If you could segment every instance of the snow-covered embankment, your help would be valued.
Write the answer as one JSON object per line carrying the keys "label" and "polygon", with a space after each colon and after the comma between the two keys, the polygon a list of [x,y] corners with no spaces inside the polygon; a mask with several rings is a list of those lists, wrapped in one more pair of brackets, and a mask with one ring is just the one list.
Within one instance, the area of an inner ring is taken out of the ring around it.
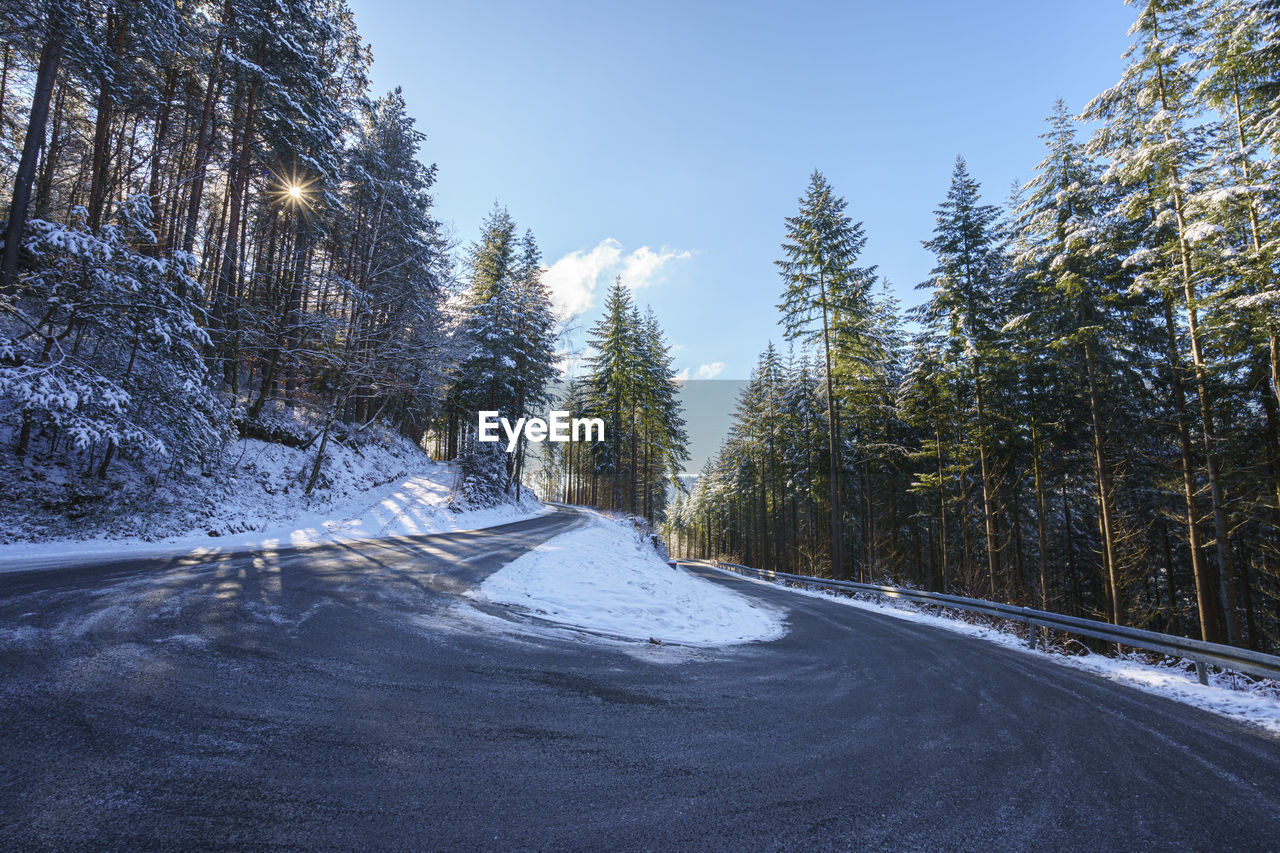
{"label": "snow-covered embankment", "polygon": [[421,535],[489,527],[539,515],[550,510],[526,492],[522,501],[481,508],[458,507],[453,501],[458,473],[453,465],[434,461],[405,439],[389,435],[356,448],[331,442],[325,467],[327,486],[308,497],[302,488],[314,454],[282,445],[247,438],[232,445],[232,473],[207,493],[197,493],[174,502],[178,506],[156,520],[123,517],[91,538],[34,537],[38,541],[12,541],[0,545],[0,572],[70,566],[101,559],[182,556],[201,557],[236,551],[308,546],[333,542]]}
{"label": "snow-covered embankment", "polygon": [[627,521],[591,514],[587,525],[551,539],[499,570],[468,595],[477,599],[519,607],[544,620],[591,632],[627,639],[707,647],[778,639],[786,633],[785,617],[781,613],[757,601],[680,569],[672,569]]}

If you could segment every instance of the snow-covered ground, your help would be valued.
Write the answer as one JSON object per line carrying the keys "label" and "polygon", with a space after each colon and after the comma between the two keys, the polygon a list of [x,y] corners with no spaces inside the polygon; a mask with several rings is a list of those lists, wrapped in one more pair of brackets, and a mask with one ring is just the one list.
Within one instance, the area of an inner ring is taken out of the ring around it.
{"label": "snow-covered ground", "polygon": [[785,615],[749,598],[680,569],[671,568],[629,522],[592,513],[587,525],[551,539],[499,570],[467,595],[476,599],[518,607],[542,620],[611,637],[701,647],[709,647],[778,639],[786,633]]}
{"label": "snow-covered ground", "polygon": [[331,442],[324,470],[326,486],[307,497],[303,488],[314,454],[279,444],[247,439],[233,445],[234,472],[224,482],[213,484],[194,509],[188,509],[169,533],[156,522],[122,518],[120,528],[90,539],[58,539],[0,544],[0,572],[62,566],[97,558],[215,554],[250,549],[309,545],[334,541],[424,534],[489,527],[550,511],[530,495],[517,505],[461,510],[449,504],[457,473],[451,465],[435,462],[407,441],[393,436],[357,447]]}
{"label": "snow-covered ground", "polygon": [[[1047,657],[1058,663],[1091,671],[1140,689],[1254,724],[1272,733],[1280,734],[1280,686],[1255,683],[1229,674],[1211,674],[1209,686],[1199,684],[1189,664],[1154,665],[1135,656],[1117,657],[1088,653],[1080,646],[1081,654],[1068,654],[1058,650],[1030,649],[1025,638],[987,626],[923,611],[906,602],[885,603],[844,596],[824,591],[785,587],[794,593],[838,602],[847,606],[868,610],[906,620],[934,626],[999,644],[1025,654]],[[720,569],[736,578],[776,587],[773,582]]]}

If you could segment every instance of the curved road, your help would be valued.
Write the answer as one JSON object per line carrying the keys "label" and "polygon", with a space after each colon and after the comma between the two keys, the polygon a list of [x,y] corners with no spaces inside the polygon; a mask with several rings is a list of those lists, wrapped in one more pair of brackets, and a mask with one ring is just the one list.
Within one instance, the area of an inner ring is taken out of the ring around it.
{"label": "curved road", "polygon": [[907,849],[1280,850],[1280,740],[1217,716],[975,639],[710,572],[706,577],[787,610],[791,631],[780,641],[677,655],[648,645],[601,644],[571,633],[523,631],[496,607],[459,613],[457,595],[520,553],[578,523],[572,512],[476,532],[215,558],[211,561],[149,560],[0,577],[0,847],[14,849],[285,848],[494,849]]}

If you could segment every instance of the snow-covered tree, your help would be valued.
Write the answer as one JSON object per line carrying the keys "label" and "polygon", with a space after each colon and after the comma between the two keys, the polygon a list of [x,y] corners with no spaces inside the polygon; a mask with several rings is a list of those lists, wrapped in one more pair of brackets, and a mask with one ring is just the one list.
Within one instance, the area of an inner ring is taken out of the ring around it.
{"label": "snow-covered tree", "polygon": [[[1118,83],[1098,97],[1085,112],[1089,116],[1106,122],[1096,135],[1092,148],[1110,162],[1104,178],[1124,190],[1119,214],[1145,223],[1142,285],[1160,289],[1170,302],[1179,301],[1184,311],[1192,367],[1193,385],[1199,405],[1199,425],[1212,509],[1216,562],[1226,601],[1234,599],[1235,572],[1222,476],[1213,384],[1219,366],[1211,362],[1202,321],[1207,299],[1220,298],[1221,293],[1202,292],[1203,285],[1217,276],[1215,253],[1210,240],[1218,228],[1207,217],[1195,194],[1212,130],[1203,120],[1203,105],[1195,99],[1196,73],[1190,61],[1191,37],[1195,29],[1191,0],[1149,0],[1141,5],[1131,33],[1135,39],[1127,54],[1129,64]],[[1235,643],[1241,636],[1234,608],[1226,608],[1228,637]]]}
{"label": "snow-covered tree", "polygon": [[[546,402],[548,385],[555,374],[555,319],[549,292],[543,283],[539,250],[531,232],[518,239],[517,226],[506,210],[496,207],[484,222],[480,239],[470,247],[467,260],[469,280],[463,299],[465,319],[461,331],[464,353],[457,370],[457,379],[450,393],[448,430],[464,443],[479,411],[495,411],[512,422],[535,412]],[[503,465],[506,479],[519,493],[525,450],[523,436],[515,452],[499,458],[485,452],[480,461]]]}
{"label": "snow-covered tree", "polygon": [[958,156],[946,200],[937,209],[934,237],[923,244],[938,258],[930,280],[920,285],[931,289],[930,298],[918,314],[922,322],[935,326],[947,343],[949,358],[967,378],[973,407],[969,431],[978,462],[982,499],[982,516],[991,591],[1003,583],[996,486],[992,460],[994,441],[989,403],[991,376],[999,351],[998,331],[1003,324],[1005,259],[1000,249],[997,207],[981,203],[979,183],[970,176],[964,159]]}
{"label": "snow-covered tree", "polygon": [[834,369],[837,333],[853,335],[866,326],[870,313],[869,293],[875,278],[874,267],[863,268],[856,265],[867,240],[861,223],[855,223],[845,212],[848,202],[837,195],[821,173],[814,171],[796,216],[786,218],[786,237],[782,246],[784,258],[776,262],[785,285],[780,306],[788,340],[800,340],[819,345],[824,360],[827,401],[830,532],[832,572],[838,577],[845,576],[842,481],[842,435],[836,400]]}
{"label": "snow-covered tree", "polygon": [[225,438],[226,414],[222,403],[207,389],[202,349],[207,340],[190,299],[198,290],[191,276],[195,260],[183,253],[157,258],[145,252],[155,241],[147,227],[152,215],[146,196],[135,196],[117,207],[109,223],[93,234],[83,211],[70,227],[42,220],[32,220],[24,250],[35,260],[35,271],[24,276],[20,295],[9,303],[0,325],[0,401],[17,434],[16,451],[23,455],[37,437],[52,448],[60,441],[91,460],[98,475],[103,477],[118,453],[166,458],[179,467],[198,461]]}

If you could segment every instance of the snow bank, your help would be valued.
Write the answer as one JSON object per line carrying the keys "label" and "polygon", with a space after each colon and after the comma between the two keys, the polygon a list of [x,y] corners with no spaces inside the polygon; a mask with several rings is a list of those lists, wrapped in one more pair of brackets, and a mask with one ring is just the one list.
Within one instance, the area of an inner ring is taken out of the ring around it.
{"label": "snow bank", "polygon": [[629,523],[592,514],[587,525],[556,537],[525,554],[485,580],[479,588],[466,594],[474,598],[518,607],[545,620],[586,631],[640,641],[651,640],[690,646],[713,646],[779,639],[787,632],[783,616],[770,607],[680,569],[672,569]]}
{"label": "snow bank", "polygon": [[[68,539],[0,544],[0,572],[74,565],[88,560],[118,557],[210,556],[231,551],[312,545],[330,542],[427,534],[488,527],[538,515],[550,510],[530,496],[516,504],[460,511],[448,506],[457,474],[452,465],[436,462],[405,440],[368,444],[356,449],[332,442],[324,469],[326,488],[306,497],[303,487],[314,455],[279,444],[247,439],[235,444],[235,470],[225,483],[213,485],[202,506],[176,518],[167,518],[173,532],[158,531],[150,535],[106,535],[89,539]],[[124,531],[138,529],[138,522],[126,519],[120,522]]]}
{"label": "snow bank", "polygon": [[[996,643],[1024,654],[1046,657],[1056,663],[1090,671],[1148,692],[1248,722],[1274,734],[1280,734],[1280,690],[1270,685],[1252,683],[1231,674],[1210,674],[1210,685],[1200,685],[1190,664],[1155,665],[1134,655],[1115,657],[1090,653],[1071,655],[1055,649],[1031,651],[1025,638],[990,627],[922,611],[905,602],[889,604],[848,597],[822,591],[785,587],[796,594],[819,598],[909,621],[930,625]],[[719,570],[738,578],[778,588],[770,581],[748,577],[726,570]]]}

